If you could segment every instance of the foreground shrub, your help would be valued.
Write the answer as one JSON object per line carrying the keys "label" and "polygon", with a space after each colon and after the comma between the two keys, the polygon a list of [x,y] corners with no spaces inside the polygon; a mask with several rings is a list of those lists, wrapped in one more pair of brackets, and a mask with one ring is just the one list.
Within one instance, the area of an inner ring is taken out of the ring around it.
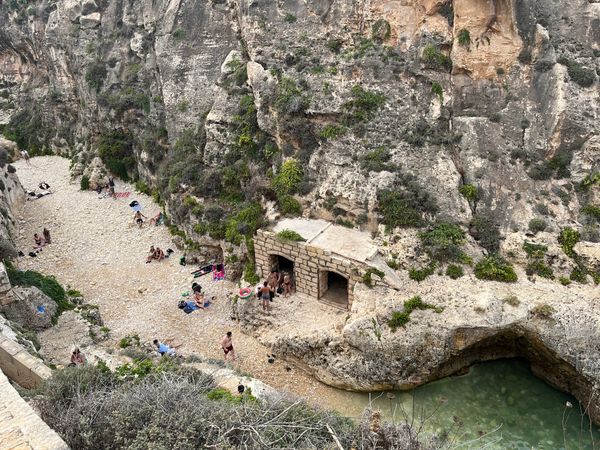
{"label": "foreground shrub", "polygon": [[509,263],[499,256],[495,255],[491,255],[486,257],[477,263],[475,267],[475,276],[479,279],[506,282],[516,282],[518,277],[513,268]]}
{"label": "foreground shrub", "polygon": [[285,229],[277,233],[277,238],[280,240],[285,241],[302,242],[307,240],[300,235],[300,234],[295,231],[287,229]]}
{"label": "foreground shrub", "polygon": [[350,420],[333,413],[312,408],[299,401],[255,401],[250,395],[246,399],[229,395],[215,388],[212,377],[168,361],[158,364],[144,363],[150,370],[135,379],[128,375],[124,377],[98,367],[86,367],[79,369],[68,369],[58,372],[41,389],[42,397],[38,404],[42,419],[60,433],[70,447],[80,449],[121,448],[171,448],[176,449],[217,448],[334,448],[333,431],[344,448],[350,448],[357,435],[357,429]]}
{"label": "foreground shrub", "polygon": [[573,249],[575,245],[579,242],[580,238],[580,232],[568,227],[561,230],[558,239],[558,241],[564,253],[568,256],[572,258],[576,256],[576,255]]}
{"label": "foreground shrub", "polygon": [[465,233],[458,225],[445,222],[440,222],[427,231],[419,234],[419,237],[426,252],[431,259],[439,262],[454,261],[459,261],[465,257],[461,248],[465,241]]}

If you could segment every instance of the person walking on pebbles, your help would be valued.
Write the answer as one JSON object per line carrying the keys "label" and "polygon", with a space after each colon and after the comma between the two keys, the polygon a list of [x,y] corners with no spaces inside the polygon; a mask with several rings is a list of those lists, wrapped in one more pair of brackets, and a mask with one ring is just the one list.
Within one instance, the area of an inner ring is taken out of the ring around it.
{"label": "person walking on pebbles", "polygon": [[51,244],[51,238],[50,231],[46,228],[43,229],[43,233],[44,239],[46,244]]}
{"label": "person walking on pebbles", "polygon": [[232,332],[228,331],[221,341],[221,346],[224,352],[224,361],[227,362],[228,356],[230,353],[231,355],[231,361],[235,361],[235,353],[232,341]]}

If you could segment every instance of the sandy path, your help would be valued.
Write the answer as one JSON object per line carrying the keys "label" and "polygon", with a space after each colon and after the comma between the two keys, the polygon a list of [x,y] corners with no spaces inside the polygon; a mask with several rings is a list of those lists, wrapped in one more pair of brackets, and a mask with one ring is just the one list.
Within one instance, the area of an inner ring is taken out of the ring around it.
{"label": "sandy path", "polygon": [[[150,197],[135,193],[131,185],[117,182],[117,191],[133,191],[131,197],[126,199],[99,199],[96,193],[79,191],[79,182],[69,182],[69,160],[58,157],[38,157],[32,159],[33,167],[27,167],[21,160],[16,163],[20,180],[26,189],[36,189],[41,180],[49,183],[55,193],[39,200],[27,202],[18,217],[20,228],[16,246],[26,254],[33,245],[33,232],[40,232],[45,225],[52,233],[52,242],[37,258],[25,257],[19,258],[18,265],[21,269],[32,269],[55,276],[62,283],[82,292],[87,303],[98,304],[105,324],[110,328],[112,339],[109,345],[115,346],[119,339],[128,334],[138,333],[144,341],[173,335],[186,343],[181,349],[183,354],[196,353],[206,357],[223,358],[218,339],[228,330],[232,330],[238,357],[235,367],[279,389],[284,389],[321,405],[339,406],[344,403],[344,392],[326,386],[299,370],[286,371],[284,362],[268,364],[266,356],[269,351],[254,338],[241,333],[231,319],[227,296],[237,288],[228,281],[214,282],[207,276],[201,278],[200,282],[208,295],[216,297],[216,302],[206,311],[197,311],[186,316],[176,305],[181,293],[188,290],[193,280],[190,267],[183,267],[178,264],[180,252],[176,251],[170,259],[160,263],[144,264],[149,245],[157,245],[164,249],[174,248],[167,228],[163,226],[138,228],[131,226],[132,214],[128,205],[134,198],[142,204],[144,214],[150,218],[160,210]],[[328,310],[320,306],[309,308],[316,317]]]}

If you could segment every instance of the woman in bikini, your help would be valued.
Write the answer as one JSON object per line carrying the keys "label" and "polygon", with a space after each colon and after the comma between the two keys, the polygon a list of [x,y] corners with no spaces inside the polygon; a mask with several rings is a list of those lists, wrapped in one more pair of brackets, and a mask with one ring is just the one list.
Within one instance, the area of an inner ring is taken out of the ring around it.
{"label": "woman in bikini", "polygon": [[288,272],[285,272],[283,278],[283,290],[284,288],[283,295],[284,297],[288,297],[291,293],[291,278]]}

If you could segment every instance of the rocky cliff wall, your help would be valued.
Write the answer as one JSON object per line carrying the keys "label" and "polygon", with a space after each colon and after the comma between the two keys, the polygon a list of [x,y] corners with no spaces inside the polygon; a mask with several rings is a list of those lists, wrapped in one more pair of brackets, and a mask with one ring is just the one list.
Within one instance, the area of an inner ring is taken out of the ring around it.
{"label": "rocky cliff wall", "polygon": [[[191,193],[212,204],[223,190],[240,190],[234,201],[274,201],[277,211],[300,211],[271,189],[267,173],[280,171],[281,161],[292,156],[302,162],[303,183],[291,190],[306,215],[376,224],[382,189],[394,189],[417,195],[431,194],[416,212],[423,217],[445,217],[468,225],[476,214],[489,216],[503,232],[525,228],[541,203],[553,210],[545,219],[556,226],[580,220],[579,207],[597,199],[598,191],[574,192],[574,186],[598,170],[598,55],[600,51],[600,4],[583,0],[572,2],[484,0],[361,1],[327,0],[273,2],[259,1],[172,1],[160,4],[139,0],[108,2],[70,1],[3,2],[0,50],[2,108],[13,116],[13,134],[21,144],[37,151],[53,150],[74,157],[79,171],[99,152],[110,171],[143,179],[167,200],[176,222],[208,225],[196,228],[201,235],[211,226],[207,217],[182,206],[182,197]],[[475,202],[466,201],[457,190],[464,183],[477,185],[479,194]],[[237,212],[231,201],[225,203],[225,214]],[[598,228],[590,227],[589,233],[598,239]]]}

